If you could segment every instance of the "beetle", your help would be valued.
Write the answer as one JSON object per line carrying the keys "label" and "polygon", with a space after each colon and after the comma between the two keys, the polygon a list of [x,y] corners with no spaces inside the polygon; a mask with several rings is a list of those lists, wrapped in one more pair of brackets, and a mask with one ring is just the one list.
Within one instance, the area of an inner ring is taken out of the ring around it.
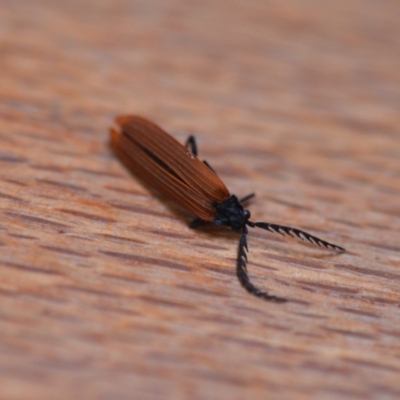
{"label": "beetle", "polygon": [[259,289],[251,283],[247,271],[247,259],[248,247],[247,243],[248,227],[255,228],[260,228],[271,232],[298,238],[332,250],[342,252],[344,248],[328,242],[299,229],[287,226],[263,222],[254,222],[250,220],[251,212],[242,205],[256,194],[252,193],[240,199],[230,192],[211,166],[205,161],[201,161],[197,156],[197,146],[194,136],[190,136],[184,146],[154,123],[142,117],[134,115],[122,115],[115,119],[116,126],[110,129],[111,146],[116,154],[121,160],[134,174],[196,216],[189,226],[193,228],[206,224],[229,227],[233,230],[241,232],[238,248],[236,271],[241,285],[250,293],[263,299],[275,302],[286,302],[286,299]]}

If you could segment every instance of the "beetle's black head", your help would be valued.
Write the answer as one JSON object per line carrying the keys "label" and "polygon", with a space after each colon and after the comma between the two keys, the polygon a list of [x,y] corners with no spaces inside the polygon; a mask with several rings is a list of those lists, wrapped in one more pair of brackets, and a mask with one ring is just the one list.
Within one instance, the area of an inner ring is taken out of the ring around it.
{"label": "beetle's black head", "polygon": [[244,209],[235,195],[231,195],[228,199],[221,203],[215,203],[214,207],[216,211],[216,215],[214,219],[213,224],[218,225],[230,226],[234,230],[239,230],[245,226],[251,215],[249,211]]}

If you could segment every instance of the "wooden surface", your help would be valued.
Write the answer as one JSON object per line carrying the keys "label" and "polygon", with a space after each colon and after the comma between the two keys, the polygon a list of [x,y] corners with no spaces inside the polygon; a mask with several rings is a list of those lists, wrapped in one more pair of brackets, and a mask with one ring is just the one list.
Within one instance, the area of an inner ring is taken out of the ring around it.
{"label": "wooden surface", "polygon": [[[0,321],[0,399],[394,399],[400,397],[400,112],[400,4],[396,1],[160,1],[29,1],[0,1]],[[249,236],[249,273],[256,284],[290,300],[289,304],[271,304],[250,296],[240,286],[234,272],[238,236],[229,230],[213,229],[189,230],[191,216],[163,197],[151,192],[125,170],[109,149],[108,130],[115,115],[134,112],[152,119],[183,142],[188,134],[196,134],[201,155],[210,162],[233,193],[244,195],[256,190],[257,196],[250,205],[253,219],[296,226],[349,249],[347,253],[338,255],[252,229]]]}

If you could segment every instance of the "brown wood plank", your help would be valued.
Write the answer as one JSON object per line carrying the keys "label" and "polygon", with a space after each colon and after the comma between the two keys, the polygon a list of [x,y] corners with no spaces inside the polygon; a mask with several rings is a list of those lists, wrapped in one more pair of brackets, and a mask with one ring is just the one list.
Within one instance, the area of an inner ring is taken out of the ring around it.
{"label": "brown wood plank", "polygon": [[[201,2],[117,0],[112,2],[0,1],[0,319],[0,398],[5,399],[135,399],[344,399],[400,398],[400,112],[400,3],[395,1],[205,1]],[[233,194],[258,193],[249,206],[254,220],[291,225],[348,248],[348,253],[337,255],[254,229],[249,234],[249,272],[256,285],[291,300],[285,305],[270,304],[245,293],[234,275],[238,236],[233,232],[219,229],[189,230],[191,216],[132,177],[109,150],[108,129],[116,115],[134,113],[150,118],[183,142],[189,133],[197,136],[200,156],[208,160]]]}

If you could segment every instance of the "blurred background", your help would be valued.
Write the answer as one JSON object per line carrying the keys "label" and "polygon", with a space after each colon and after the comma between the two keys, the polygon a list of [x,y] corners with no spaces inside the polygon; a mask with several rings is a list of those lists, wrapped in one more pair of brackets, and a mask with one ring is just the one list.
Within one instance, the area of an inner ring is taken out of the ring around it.
{"label": "blurred background", "polygon": [[[112,1],[0,0],[0,397],[6,399],[134,398],[147,399],[286,399],[313,398],[336,399],[387,399],[400,397],[399,295],[400,137],[400,5],[398,1],[250,1],[116,0]],[[340,257],[265,233],[251,231],[249,272],[257,285],[290,300],[286,305],[267,304],[246,294],[235,277],[237,236],[231,231],[188,229],[191,217],[165,198],[152,194],[122,167],[108,146],[108,129],[119,114],[141,114],[160,125],[183,143],[189,134],[196,134],[201,158],[207,159],[230,189],[240,197],[254,191],[258,194],[249,207],[255,220],[292,225],[349,249]]]}

